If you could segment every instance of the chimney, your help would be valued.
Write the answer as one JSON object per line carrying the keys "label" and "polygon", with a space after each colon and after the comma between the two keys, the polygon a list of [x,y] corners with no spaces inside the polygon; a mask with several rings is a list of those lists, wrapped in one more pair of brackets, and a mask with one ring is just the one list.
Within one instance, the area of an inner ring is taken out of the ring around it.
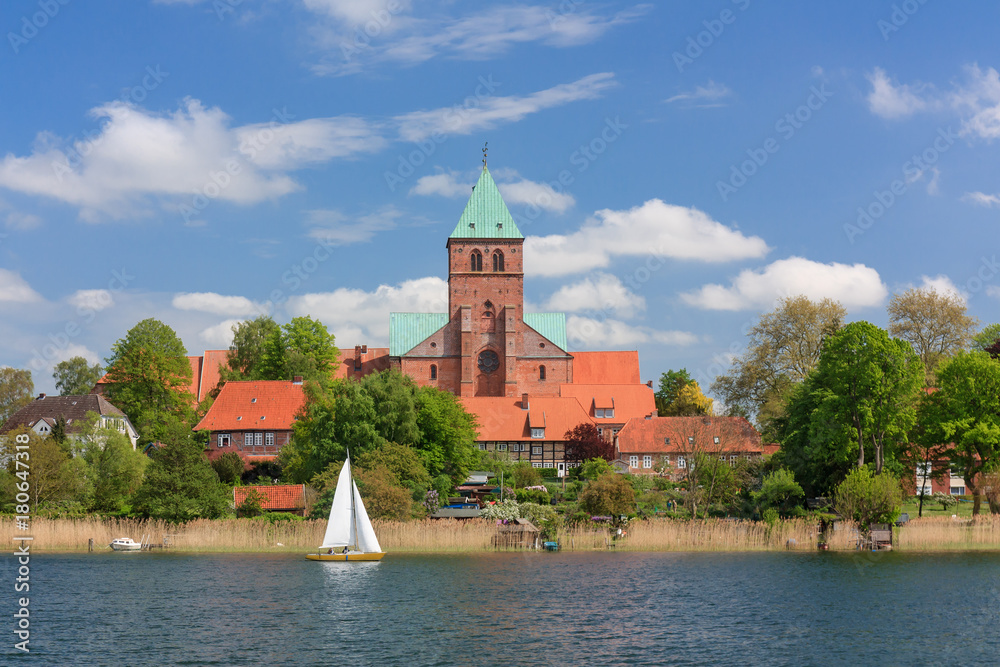
{"label": "chimney", "polygon": [[528,410],[529,406],[528,393],[522,393],[521,406],[522,410]]}
{"label": "chimney", "polygon": [[367,345],[363,345],[362,344],[361,349],[362,354],[367,354],[368,350],[368,349]]}
{"label": "chimney", "polygon": [[40,393],[37,398],[36,400],[41,400],[46,398],[46,394],[44,393]]}
{"label": "chimney", "polygon": [[653,386],[653,382],[652,380],[648,380],[646,384],[647,387],[652,388]]}
{"label": "chimney", "polygon": [[293,384],[297,385],[301,385],[303,382],[303,377],[301,376],[293,376]]}

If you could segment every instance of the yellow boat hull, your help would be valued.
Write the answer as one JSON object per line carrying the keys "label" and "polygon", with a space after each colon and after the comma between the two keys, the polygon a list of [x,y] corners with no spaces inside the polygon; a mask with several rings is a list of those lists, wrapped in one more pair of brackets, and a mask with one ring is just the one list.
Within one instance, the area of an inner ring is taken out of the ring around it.
{"label": "yellow boat hull", "polygon": [[345,554],[341,553],[327,554],[307,554],[306,557],[309,560],[320,561],[338,561],[342,562],[369,561],[379,561],[385,556],[384,552],[376,553],[351,553]]}

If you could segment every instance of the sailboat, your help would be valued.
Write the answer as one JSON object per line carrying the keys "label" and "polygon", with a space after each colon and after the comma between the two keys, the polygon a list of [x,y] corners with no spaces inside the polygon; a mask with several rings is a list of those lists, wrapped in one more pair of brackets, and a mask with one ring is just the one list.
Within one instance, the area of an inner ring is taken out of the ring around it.
{"label": "sailboat", "polygon": [[316,554],[306,554],[308,560],[330,561],[379,561],[384,556],[351,473],[349,453],[339,477],[323,542]]}

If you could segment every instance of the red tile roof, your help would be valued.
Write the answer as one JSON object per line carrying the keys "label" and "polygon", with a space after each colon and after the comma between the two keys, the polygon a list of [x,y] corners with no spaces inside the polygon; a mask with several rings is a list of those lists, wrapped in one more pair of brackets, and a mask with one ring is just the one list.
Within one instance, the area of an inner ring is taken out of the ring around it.
{"label": "red tile roof", "polygon": [[573,352],[573,384],[641,384],[638,351],[602,351],[598,352]]}
{"label": "red tile roof", "polygon": [[[704,416],[700,417],[657,417],[649,419],[631,419],[618,434],[618,449],[621,454],[652,453],[682,453],[696,451],[714,451],[759,453],[763,452],[760,433],[743,417]],[[689,437],[694,437],[694,445],[689,444]],[[719,437],[719,444],[714,443],[714,437]]]}
{"label": "red tile roof", "polygon": [[466,410],[476,415],[479,423],[479,432],[478,441],[532,441],[529,424],[544,424],[545,432],[544,441],[562,441],[565,433],[582,423],[593,423],[575,398],[553,397],[528,397],[529,410],[522,410],[520,399],[502,397],[466,397],[460,399]]}
{"label": "red tile roof", "polygon": [[[560,384],[560,396],[576,398],[596,424],[623,424],[633,418],[643,418],[656,410],[653,390],[644,384],[611,385],[607,384]],[[614,407],[614,417],[598,419],[594,417],[594,408],[605,408]]]}
{"label": "red tile roof", "polygon": [[295,416],[305,401],[302,385],[287,381],[232,381],[226,383],[208,412],[194,430],[207,429],[211,431],[290,430]]}
{"label": "red tile roof", "polygon": [[303,509],[305,505],[305,485],[295,485],[245,486],[238,486],[233,488],[234,503],[237,507],[244,501],[251,490],[255,490],[267,498],[261,504],[262,509],[274,511]]}

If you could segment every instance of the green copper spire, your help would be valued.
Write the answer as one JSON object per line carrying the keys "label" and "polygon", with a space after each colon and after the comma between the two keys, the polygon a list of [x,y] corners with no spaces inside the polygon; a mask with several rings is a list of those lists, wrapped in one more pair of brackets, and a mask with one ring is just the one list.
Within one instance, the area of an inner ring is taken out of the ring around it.
{"label": "green copper spire", "polygon": [[485,165],[484,160],[484,168],[460,219],[450,238],[523,238],[499,192],[493,179]]}

